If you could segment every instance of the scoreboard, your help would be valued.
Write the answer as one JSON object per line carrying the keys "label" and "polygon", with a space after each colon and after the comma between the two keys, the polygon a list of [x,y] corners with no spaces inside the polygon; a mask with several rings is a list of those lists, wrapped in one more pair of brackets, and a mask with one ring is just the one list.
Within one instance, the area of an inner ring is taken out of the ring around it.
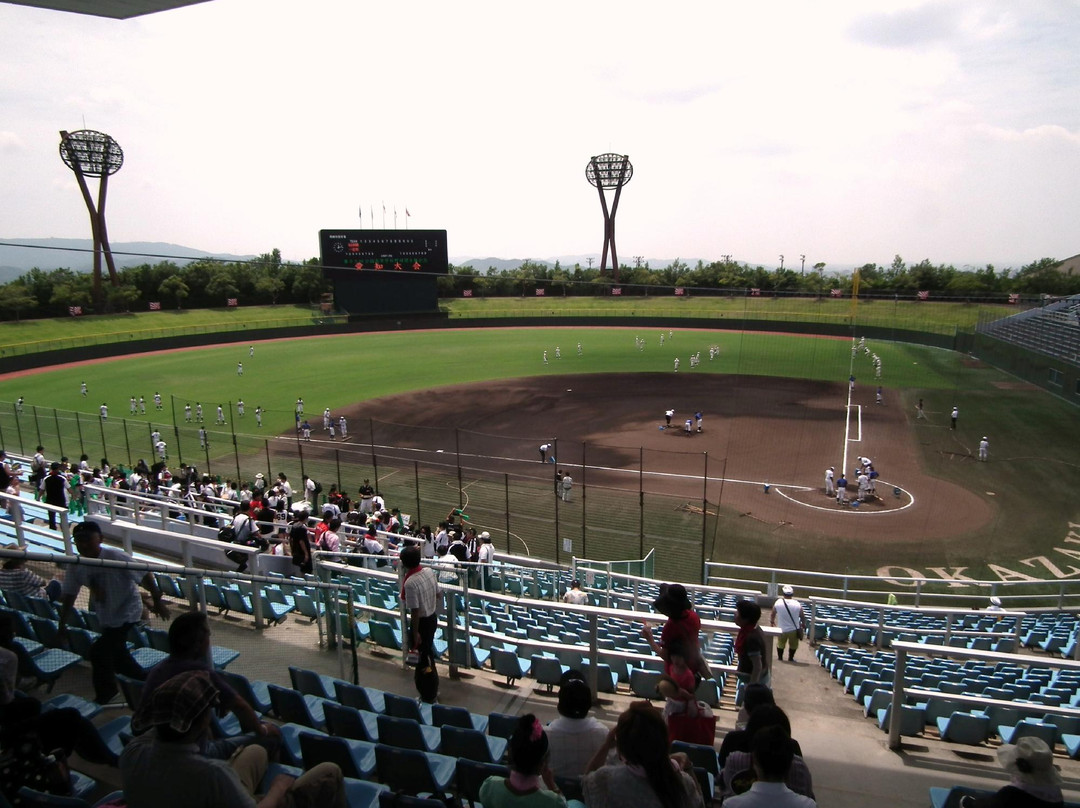
{"label": "scoreboard", "polygon": [[335,305],[351,313],[364,314],[385,314],[438,311],[438,276],[447,274],[449,269],[446,230],[320,230],[320,259],[325,277],[333,284]]}

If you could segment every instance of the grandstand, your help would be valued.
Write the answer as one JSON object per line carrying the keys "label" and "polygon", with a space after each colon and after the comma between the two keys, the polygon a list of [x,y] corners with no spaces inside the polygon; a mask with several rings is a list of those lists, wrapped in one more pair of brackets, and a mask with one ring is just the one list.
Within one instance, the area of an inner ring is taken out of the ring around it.
{"label": "grandstand", "polygon": [[[350,760],[350,805],[373,805],[380,791],[415,788],[418,781],[403,782],[394,772],[397,744],[421,746],[411,761],[432,771],[430,788],[468,799],[475,757],[499,765],[504,716],[533,711],[545,720],[555,717],[554,683],[569,666],[583,668],[598,696],[596,716],[610,724],[632,699],[654,697],[659,663],[639,634],[642,622],[659,620],[650,609],[659,581],[618,571],[619,565],[576,560],[568,567],[498,555],[488,591],[472,588],[467,566],[442,586],[449,594],[436,645],[453,676],[444,676],[439,708],[416,707],[403,644],[399,573],[364,565],[364,556],[348,555],[338,562],[317,554],[316,575],[303,580],[273,572],[273,556],[255,556],[251,575],[239,575],[210,565],[214,526],[174,503],[130,495],[122,503],[102,497],[91,511],[117,543],[129,550],[157,543],[136,562],[144,567],[160,556],[163,539],[172,540],[171,561],[156,564],[158,585],[177,606],[203,608],[212,618],[215,664],[250,684],[250,700],[282,729],[288,745],[282,763],[301,769],[320,759]],[[818,663],[805,650],[796,663],[774,663],[773,682],[778,701],[788,713],[812,771],[819,805],[926,805],[931,788],[997,788],[1004,782],[992,752],[1004,740],[1035,733],[1052,741],[1069,791],[1080,785],[1080,682],[1076,613],[1055,608],[991,613],[966,606],[917,607],[803,595]],[[105,741],[119,751],[130,706],[99,711],[77,699],[90,695],[87,645],[94,632],[94,613],[85,611],[70,651],[51,648],[52,604],[11,597],[3,606],[17,616],[25,647],[40,661],[39,683],[93,715]],[[741,597],[771,605],[773,586],[748,580],[746,586],[687,585],[703,623],[702,643],[716,677],[699,688],[698,697],[715,706],[721,733],[735,726],[732,609]],[[55,533],[42,525],[45,507],[22,497],[22,520],[0,524],[10,543],[0,556],[29,551],[38,562],[71,563],[67,520]],[[164,655],[161,623],[153,621],[133,637],[141,664],[150,666]],[[116,770],[78,762],[87,775],[78,786],[87,797],[118,787]],[[573,575],[581,578],[592,604],[574,607],[557,600]],[[698,780],[710,786],[708,758]],[[137,686],[127,682],[126,699],[137,699]],[[788,580],[783,572],[757,578]],[[205,566],[190,564],[203,551]],[[226,720],[221,732],[238,730]],[[1010,598],[1008,585],[994,590]]]}
{"label": "grandstand", "polygon": [[1009,317],[994,320],[978,324],[978,333],[1025,348],[1080,367],[1080,296],[1073,296],[1041,307],[1028,310]]}

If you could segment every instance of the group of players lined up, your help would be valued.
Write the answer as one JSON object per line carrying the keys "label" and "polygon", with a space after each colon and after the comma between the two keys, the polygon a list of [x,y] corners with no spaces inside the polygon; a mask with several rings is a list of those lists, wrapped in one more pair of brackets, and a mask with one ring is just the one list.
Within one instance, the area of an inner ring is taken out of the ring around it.
{"label": "group of players lined up", "polygon": [[876,482],[879,475],[869,457],[860,457],[858,467],[852,470],[851,478],[846,478],[844,470],[840,471],[838,477],[835,467],[829,467],[825,473],[825,494],[830,497],[834,497],[839,505],[847,507],[849,500],[848,490],[853,488],[851,501],[861,503],[872,498],[877,499]]}
{"label": "group of players lined up", "polygon": [[875,378],[879,379],[882,378],[882,363],[881,359],[876,353],[871,351],[870,347],[866,343],[866,337],[860,337],[859,341],[852,344],[852,358],[855,359],[861,352],[864,357],[869,359],[874,370]]}

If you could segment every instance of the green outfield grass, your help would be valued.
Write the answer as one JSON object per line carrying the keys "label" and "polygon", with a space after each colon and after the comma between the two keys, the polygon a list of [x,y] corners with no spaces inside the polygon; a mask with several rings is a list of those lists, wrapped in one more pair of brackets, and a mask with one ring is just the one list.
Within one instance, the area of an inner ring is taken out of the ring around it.
{"label": "green outfield grass", "polygon": [[99,344],[161,338],[189,334],[227,332],[250,329],[281,328],[310,325],[319,321],[328,322],[334,319],[317,313],[311,306],[295,305],[281,305],[207,309],[166,309],[162,311],[0,322],[0,355],[7,356]]}
{"label": "green outfield grass", "polygon": [[[266,452],[298,478],[292,440],[267,448],[261,438],[291,431],[296,397],[303,396],[314,424],[324,406],[336,410],[358,401],[395,393],[484,380],[571,373],[670,372],[672,357],[720,345],[720,358],[694,372],[778,376],[844,382],[851,363],[850,340],[748,332],[677,330],[661,352],[657,330],[554,327],[379,333],[255,343],[255,356],[248,356],[248,344],[138,356],[0,380],[0,402],[24,398],[24,415],[17,433],[12,403],[0,403],[0,441],[10,449],[62,431],[65,453],[76,456],[77,430],[95,461],[101,448],[97,417],[101,402],[109,404],[109,453],[136,443],[135,456],[148,456],[148,420],[171,429],[173,401],[180,421],[184,402],[202,401],[210,423],[216,406],[244,398],[249,416],[213,434],[210,456],[220,473],[234,476],[235,453],[246,476],[267,468]],[[884,367],[883,386],[912,413],[915,398],[924,396],[937,424],[913,427],[929,474],[956,481],[999,506],[994,525],[950,541],[923,541],[917,536],[885,549],[871,541],[844,541],[791,529],[780,531],[724,510],[707,527],[707,547],[717,560],[866,573],[888,564],[918,568],[967,566],[966,576],[986,577],[993,562],[1042,578],[1053,577],[1045,563],[1024,561],[1043,555],[1064,570],[1080,566],[1059,552],[1070,522],[1080,522],[1075,495],[1080,445],[1075,429],[1075,409],[1042,391],[1001,389],[1008,378],[992,368],[973,366],[954,352],[907,344],[874,341]],[[677,509],[678,501],[649,496],[646,547],[679,548],[658,555],[657,574],[697,580],[702,521]],[[597,522],[584,549],[576,542],[574,552],[602,558],[632,558],[638,548],[635,494],[596,490],[591,496]],[[513,479],[510,492],[515,520],[511,550],[552,557],[556,549],[547,499],[541,507],[530,483]],[[419,501],[429,522],[457,503],[457,480],[450,471],[423,479]],[[499,526],[504,508],[502,482],[487,480],[471,487],[471,507],[488,525]],[[308,468],[326,486],[340,474],[350,489],[373,470],[362,456]],[[411,471],[387,476],[383,489],[412,509],[415,489]],[[130,395],[144,395],[152,412],[127,431],[122,427]],[[983,432],[991,433],[992,463],[978,464],[967,458]],[[940,426],[953,402],[964,414],[956,434]],[[83,413],[77,424],[52,415],[52,408]],[[257,431],[251,414],[259,404],[267,410],[262,432]],[[155,390],[165,398],[166,410],[158,416],[149,402]],[[647,339],[645,352],[634,350],[635,335]],[[91,392],[84,400],[78,388],[85,379]],[[554,362],[554,347],[560,346],[564,359]],[[232,449],[232,429],[237,430],[237,454]],[[238,378],[235,366],[242,360],[245,374]],[[190,446],[192,429],[182,435]]]}
{"label": "green outfield grass", "polygon": [[863,299],[854,304],[850,298],[740,297],[674,297],[668,289],[653,297],[578,297],[464,298],[441,301],[452,318],[498,317],[502,318],[555,316],[684,317],[730,319],[737,321],[743,319],[782,322],[819,323],[896,328],[950,335],[958,331],[972,331],[980,315],[994,319],[1016,313],[1016,306],[898,300]]}

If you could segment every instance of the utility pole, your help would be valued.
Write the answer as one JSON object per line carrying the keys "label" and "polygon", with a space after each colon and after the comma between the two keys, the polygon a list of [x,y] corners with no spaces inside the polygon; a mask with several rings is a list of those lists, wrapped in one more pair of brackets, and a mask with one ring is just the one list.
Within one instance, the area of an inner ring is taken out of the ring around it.
{"label": "utility pole", "polygon": [[785,258],[783,254],[782,253],[779,257],[780,261],[780,270],[783,270],[784,266],[784,258]]}
{"label": "utility pole", "polygon": [[805,255],[801,253],[800,257],[801,265],[801,275],[805,275]]}

